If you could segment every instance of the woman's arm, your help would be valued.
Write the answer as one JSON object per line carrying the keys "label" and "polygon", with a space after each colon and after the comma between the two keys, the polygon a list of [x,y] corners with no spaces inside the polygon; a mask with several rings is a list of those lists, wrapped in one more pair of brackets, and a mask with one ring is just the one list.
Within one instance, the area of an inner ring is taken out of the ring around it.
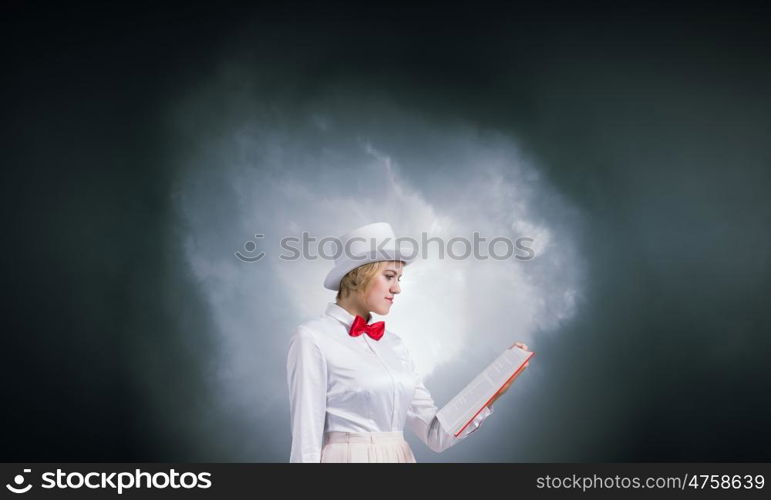
{"label": "woman's arm", "polygon": [[300,328],[290,340],[287,364],[287,369],[290,403],[290,419],[292,435],[290,462],[320,462],[326,411],[327,373],[326,362],[321,351],[315,341],[311,332]]}
{"label": "woman's arm", "polygon": [[438,410],[428,390],[423,383],[419,381],[411,405],[407,413],[406,426],[412,430],[432,451],[439,453],[456,444],[478,429],[484,420],[493,413],[492,406],[486,406],[463,431],[457,438],[450,432],[443,428],[436,414]]}

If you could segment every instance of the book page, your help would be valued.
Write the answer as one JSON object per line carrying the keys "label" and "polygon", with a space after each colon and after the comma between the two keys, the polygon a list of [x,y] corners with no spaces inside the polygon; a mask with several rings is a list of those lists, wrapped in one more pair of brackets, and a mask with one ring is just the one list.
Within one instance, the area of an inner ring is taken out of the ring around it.
{"label": "book page", "polygon": [[506,350],[475,378],[457,395],[436,414],[444,428],[457,435],[461,430],[484,406],[533,354],[533,353],[515,347]]}

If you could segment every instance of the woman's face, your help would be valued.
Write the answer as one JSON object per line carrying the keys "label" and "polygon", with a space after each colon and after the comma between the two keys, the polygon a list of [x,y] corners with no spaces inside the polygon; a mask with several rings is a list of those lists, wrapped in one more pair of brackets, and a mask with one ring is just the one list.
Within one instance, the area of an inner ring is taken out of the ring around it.
{"label": "woman's face", "polygon": [[370,288],[365,297],[365,303],[369,311],[373,312],[379,315],[385,315],[389,312],[395,298],[396,294],[400,293],[399,281],[402,274],[403,262],[399,261],[388,261],[381,264],[380,269],[373,279]]}

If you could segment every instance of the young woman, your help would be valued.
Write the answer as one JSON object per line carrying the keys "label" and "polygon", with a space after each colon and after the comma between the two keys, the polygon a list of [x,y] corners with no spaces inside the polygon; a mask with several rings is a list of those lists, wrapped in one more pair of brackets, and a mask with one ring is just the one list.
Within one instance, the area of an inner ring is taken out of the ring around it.
{"label": "young woman", "polygon": [[[492,403],[506,391],[513,380],[506,385],[491,402],[457,438],[443,428],[436,416],[438,409],[416,370],[410,355],[400,337],[385,328],[384,322],[373,322],[371,313],[386,316],[401,290],[399,282],[404,266],[413,261],[415,249],[396,246],[393,231],[388,223],[376,223],[361,227],[341,237],[343,251],[325,280],[325,288],[338,291],[335,303],[329,303],[322,317],[300,324],[290,339],[287,368],[292,438],[290,462],[416,462],[413,453],[403,436],[403,428],[409,428],[433,451],[440,452],[452,446],[476,430],[492,412]],[[517,342],[518,347],[527,349],[526,345]]]}

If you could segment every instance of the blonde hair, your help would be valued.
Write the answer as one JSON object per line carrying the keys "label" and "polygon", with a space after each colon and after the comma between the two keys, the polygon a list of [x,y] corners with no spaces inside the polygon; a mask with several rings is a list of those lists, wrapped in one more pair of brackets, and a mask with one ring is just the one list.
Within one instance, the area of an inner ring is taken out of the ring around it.
{"label": "blonde hair", "polygon": [[352,293],[362,292],[362,294],[366,294],[372,284],[372,280],[377,274],[386,261],[369,262],[350,271],[342,278],[337,295],[337,299],[346,297]]}
{"label": "blonde hair", "polygon": [[342,278],[337,295],[337,299],[345,298],[352,293],[356,293],[360,292],[365,296],[372,284],[373,279],[384,266],[389,263],[394,261],[377,261],[364,264],[350,271]]}

